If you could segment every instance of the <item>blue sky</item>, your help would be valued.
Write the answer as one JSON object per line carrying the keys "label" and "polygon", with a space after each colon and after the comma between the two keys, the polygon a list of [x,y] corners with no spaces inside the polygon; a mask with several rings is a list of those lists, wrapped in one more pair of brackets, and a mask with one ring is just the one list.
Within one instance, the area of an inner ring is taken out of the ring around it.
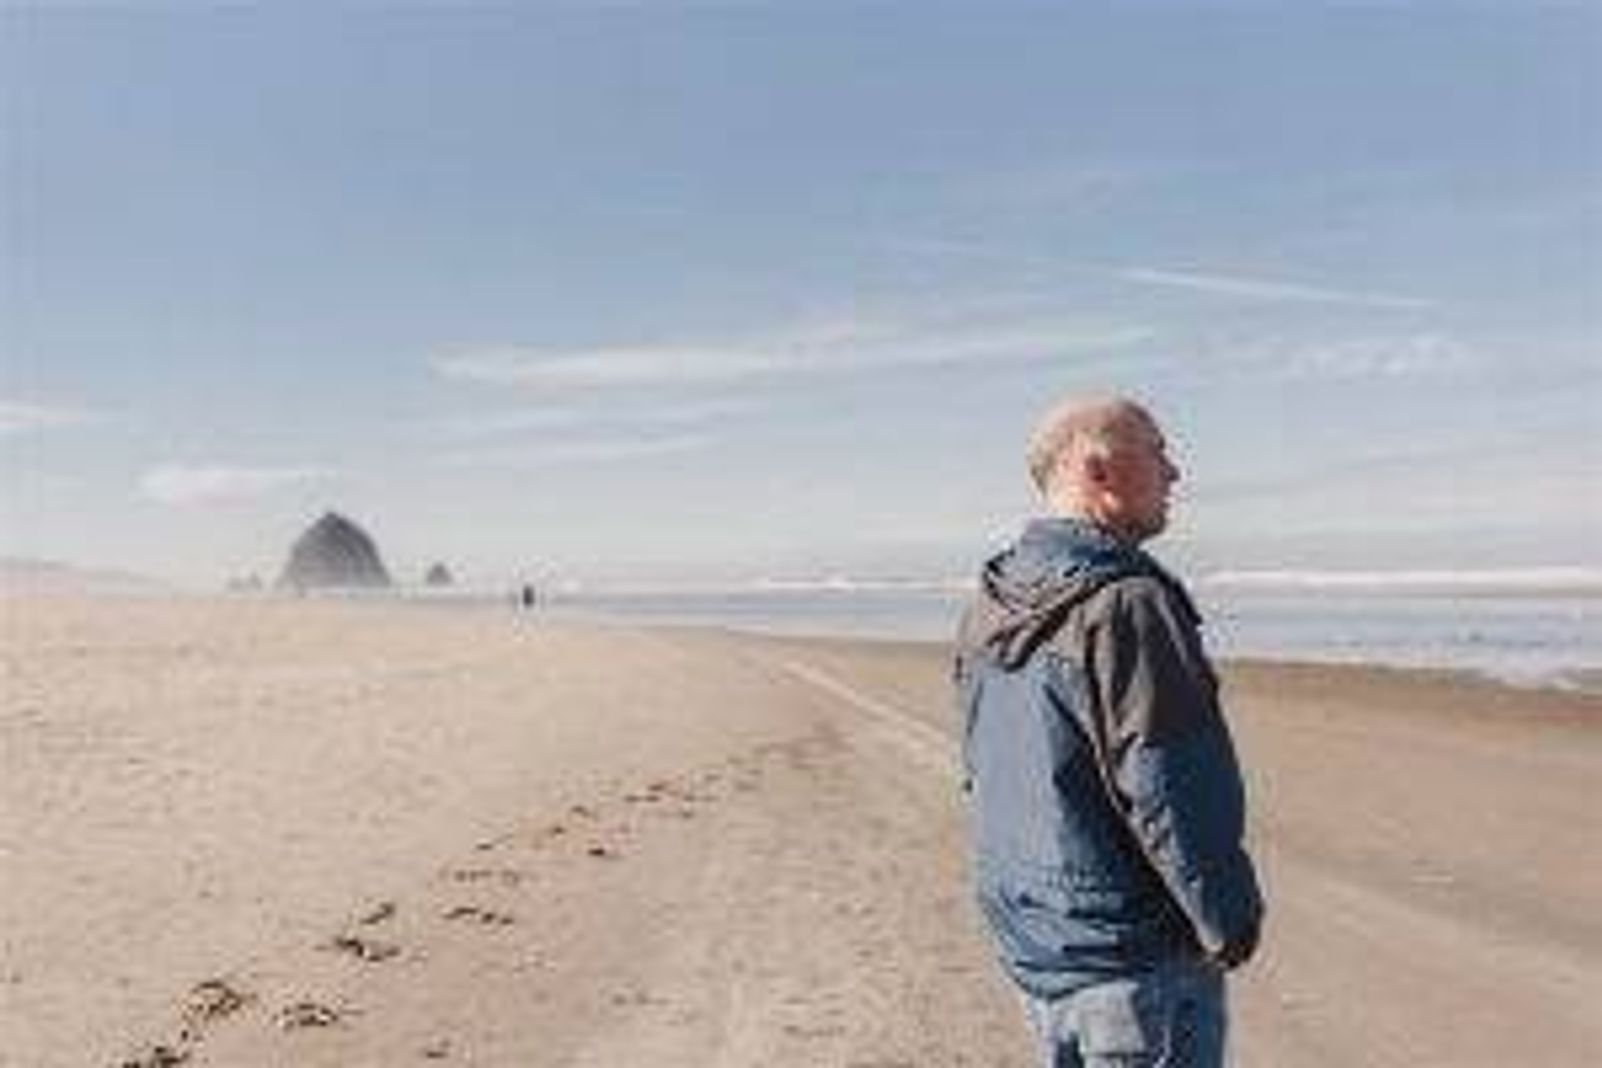
{"label": "blue sky", "polygon": [[271,576],[292,536],[330,505],[368,525],[403,576],[441,558],[483,582],[522,572],[593,579],[956,574],[1033,507],[1019,456],[1029,423],[1060,392],[1119,388],[1147,399],[1166,423],[1187,477],[1162,552],[1189,568],[1602,565],[1602,7],[1526,5],[1168,5],[527,3],[486,8],[285,5],[266,12],[148,4],[60,10],[0,3],[0,553],[122,567],[205,585],[251,570]]}

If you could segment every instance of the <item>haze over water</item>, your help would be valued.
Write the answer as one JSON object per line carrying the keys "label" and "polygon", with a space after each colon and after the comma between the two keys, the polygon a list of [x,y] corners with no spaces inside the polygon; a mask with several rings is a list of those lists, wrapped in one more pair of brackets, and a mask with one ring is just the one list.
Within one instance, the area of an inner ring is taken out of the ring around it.
{"label": "haze over water", "polygon": [[[1221,581],[1201,584],[1197,591],[1211,653],[1224,658],[1279,659],[1465,669],[1519,684],[1602,689],[1602,584],[1560,593],[1502,582],[1466,588],[1377,588],[1373,585],[1331,589],[1313,582],[1297,588],[1277,575],[1279,585]],[[960,585],[853,584],[838,579],[832,583],[776,585],[739,589],[557,592],[548,603],[555,615],[717,626],[774,633],[946,641],[952,637],[966,597]]]}

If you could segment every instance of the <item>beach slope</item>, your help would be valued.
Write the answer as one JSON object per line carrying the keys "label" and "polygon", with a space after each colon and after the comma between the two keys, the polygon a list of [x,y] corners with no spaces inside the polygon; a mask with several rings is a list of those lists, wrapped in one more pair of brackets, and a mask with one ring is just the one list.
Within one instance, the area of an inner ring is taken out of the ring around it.
{"label": "beach slope", "polygon": [[[760,638],[699,631],[540,624],[501,613],[326,602],[54,599],[6,602],[0,612],[0,716],[6,773],[0,786],[0,1065],[398,1065],[1024,1065],[1030,1056],[1013,1001],[990,960],[969,899],[944,654],[930,645]],[[1273,909],[1264,952],[1238,983],[1235,1048],[1239,1065],[1581,1064],[1602,1061],[1602,873],[1592,857],[1602,824],[1589,792],[1602,770],[1602,708],[1595,697],[1512,690],[1446,675],[1242,664],[1226,673],[1232,713],[1251,778],[1255,839]]]}

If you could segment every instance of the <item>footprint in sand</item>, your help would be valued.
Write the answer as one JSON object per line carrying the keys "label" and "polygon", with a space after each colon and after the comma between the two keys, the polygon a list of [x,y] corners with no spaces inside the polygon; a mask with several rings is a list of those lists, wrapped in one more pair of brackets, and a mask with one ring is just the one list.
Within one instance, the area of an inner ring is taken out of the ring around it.
{"label": "footprint in sand", "polygon": [[198,1042],[207,1027],[242,1010],[253,1000],[252,996],[238,989],[226,980],[219,978],[203,981],[192,988],[185,999],[181,1012],[180,1043]]}
{"label": "footprint in sand", "polygon": [[191,1047],[202,1040],[205,1028],[242,1010],[254,999],[251,995],[240,990],[224,979],[218,978],[197,983],[185,997],[180,1013],[181,1023],[176,1043],[155,1043],[142,1052],[118,1062],[118,1068],[167,1068],[187,1062],[193,1053]]}
{"label": "footprint in sand", "polygon": [[445,870],[445,876],[449,881],[468,884],[495,881],[508,888],[516,888],[524,881],[525,873],[515,868],[455,868]]}
{"label": "footprint in sand", "polygon": [[335,937],[321,947],[326,950],[346,953],[366,963],[378,963],[398,956],[401,951],[400,947],[394,944],[350,934],[342,934]]}
{"label": "footprint in sand", "polygon": [[227,1017],[244,1008],[252,999],[251,995],[240,990],[223,978],[205,980],[192,988],[184,1003],[183,1014],[186,1020],[196,1023],[207,1023]]}
{"label": "footprint in sand", "polygon": [[383,901],[367,911],[358,918],[357,923],[363,926],[373,926],[384,922],[394,917],[397,912],[397,904],[392,901]]}
{"label": "footprint in sand", "polygon": [[312,1000],[303,1000],[286,1006],[275,1016],[275,1022],[280,1029],[290,1031],[308,1028],[323,1028],[333,1026],[340,1022],[343,1014],[337,1009]]}
{"label": "footprint in sand", "polygon": [[118,1062],[117,1068],[173,1068],[189,1060],[191,1055],[188,1050],[165,1045],[156,1045],[147,1051]]}
{"label": "footprint in sand", "polygon": [[471,905],[458,905],[448,910],[443,914],[445,919],[454,921],[471,920],[487,926],[506,926],[516,923],[515,917],[509,914]]}

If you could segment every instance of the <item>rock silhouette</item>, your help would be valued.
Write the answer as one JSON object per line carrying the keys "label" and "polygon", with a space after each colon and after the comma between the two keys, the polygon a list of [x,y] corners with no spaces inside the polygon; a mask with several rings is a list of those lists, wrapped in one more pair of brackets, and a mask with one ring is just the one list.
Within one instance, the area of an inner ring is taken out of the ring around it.
{"label": "rock silhouette", "polygon": [[454,578],[448,567],[443,562],[436,562],[428,570],[425,576],[425,585],[432,587],[442,587],[454,585]]}
{"label": "rock silhouette", "polygon": [[320,518],[296,540],[277,584],[279,588],[301,589],[353,587],[389,587],[391,579],[372,538],[351,520],[334,512],[328,512]]}

